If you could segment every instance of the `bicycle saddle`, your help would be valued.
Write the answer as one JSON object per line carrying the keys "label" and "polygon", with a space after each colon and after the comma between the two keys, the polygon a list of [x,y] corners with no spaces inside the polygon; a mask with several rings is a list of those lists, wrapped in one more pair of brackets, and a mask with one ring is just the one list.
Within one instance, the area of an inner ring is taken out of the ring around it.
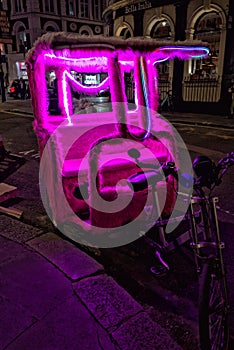
{"label": "bicycle saddle", "polygon": [[159,181],[163,180],[163,176],[160,172],[151,170],[147,171],[138,173],[130,176],[127,180],[128,185],[131,187],[131,185],[132,185],[135,192],[137,192],[143,190],[147,188],[151,185],[154,185]]}

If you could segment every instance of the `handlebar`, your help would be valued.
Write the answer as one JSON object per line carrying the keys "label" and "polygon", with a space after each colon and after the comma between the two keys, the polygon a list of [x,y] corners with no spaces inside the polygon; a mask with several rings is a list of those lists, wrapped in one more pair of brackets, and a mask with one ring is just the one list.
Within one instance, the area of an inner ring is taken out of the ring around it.
{"label": "handlebar", "polygon": [[159,170],[161,169],[163,170],[166,177],[170,175],[177,176],[177,172],[175,168],[175,163],[171,161],[165,163],[161,163],[159,166],[158,163],[145,163],[140,161],[139,158],[141,155],[139,151],[137,149],[133,148],[128,151],[129,156],[135,159],[138,166],[142,168],[146,168],[155,170]]}
{"label": "handlebar", "polygon": [[223,169],[227,169],[230,166],[234,165],[234,151],[229,153],[226,156],[219,160],[217,165],[216,167],[218,172],[219,172]]}
{"label": "handlebar", "polygon": [[225,174],[227,170],[230,166],[234,165],[234,152],[230,152],[224,157],[219,160],[217,164],[216,164],[209,158],[205,156],[201,156],[196,158],[193,163],[193,168],[195,173],[197,177],[195,183],[196,187],[199,188],[206,187],[210,190],[213,185],[213,188],[221,184],[223,175]]}
{"label": "handlebar", "polygon": [[[223,175],[225,174],[227,170],[230,166],[234,165],[234,151],[229,153],[224,157],[219,160],[217,164],[216,164],[209,158],[205,156],[200,156],[196,158],[193,162],[193,169],[195,173],[196,177],[194,179],[194,188],[199,194],[203,193],[202,187],[206,187],[210,190],[213,185],[213,188],[221,184]],[[169,162],[158,165],[157,163],[155,164],[146,163],[139,161],[140,153],[137,149],[130,149],[128,152],[129,155],[136,160],[137,165],[142,168],[154,170],[154,174],[155,173],[159,174],[159,170],[163,170],[164,174],[166,178],[170,175],[174,176],[178,181],[178,174],[179,170],[176,169],[174,162]],[[191,184],[191,179],[188,179],[185,174],[180,173],[179,179],[184,182],[183,186],[187,187],[186,182]],[[158,178],[156,175],[154,179]]]}

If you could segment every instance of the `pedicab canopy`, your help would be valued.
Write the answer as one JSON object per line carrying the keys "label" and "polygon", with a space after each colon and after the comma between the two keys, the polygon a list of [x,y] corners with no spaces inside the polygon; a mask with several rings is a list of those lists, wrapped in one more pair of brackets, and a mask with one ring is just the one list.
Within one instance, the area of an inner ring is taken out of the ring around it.
{"label": "pedicab canopy", "polygon": [[[48,33],[39,38],[35,43],[34,47],[27,53],[26,61],[29,72],[29,81],[32,93],[32,100],[35,116],[39,124],[43,124],[48,122],[48,103],[47,95],[48,91],[46,77],[49,72],[54,71],[57,79],[58,89],[58,102],[61,116],[67,119],[69,123],[72,123],[73,110],[71,101],[72,97],[68,88],[69,85],[80,94],[98,94],[101,90],[110,89],[111,99],[112,102],[126,102],[124,82],[124,73],[132,71],[134,72],[133,76],[135,88],[135,106],[146,105],[153,110],[157,109],[157,97],[158,93],[157,88],[157,71],[154,67],[161,62],[172,59],[176,57],[183,60],[200,58],[208,55],[209,50],[200,41],[187,41],[171,43],[143,37],[124,39],[115,37],[93,36],[84,36],[72,33],[58,32],[56,33]],[[90,84],[83,84],[74,73],[89,75]],[[102,74],[103,78],[98,83],[92,79],[92,74]]]}
{"label": "pedicab canopy", "polygon": [[[99,191],[110,201],[116,197],[115,185],[121,178],[125,178],[137,172],[137,166],[126,160],[127,148],[132,147],[133,129],[137,134],[137,141],[143,154],[145,148],[150,149],[158,161],[163,162],[177,159],[179,154],[171,126],[159,118],[157,113],[158,101],[157,64],[176,57],[183,60],[201,58],[207,56],[209,51],[204,43],[196,41],[170,42],[146,38],[130,38],[125,40],[117,37],[91,36],[83,36],[71,33],[58,32],[45,34],[35,42],[34,46],[28,53],[26,58],[34,115],[34,129],[37,135],[41,157],[49,142],[48,158],[43,168],[43,179],[49,201],[51,219],[58,227],[71,217],[70,206],[75,213],[86,213],[90,223],[96,227],[113,227],[120,226],[138,215],[144,201],[141,193],[137,193],[134,201],[130,203],[127,210],[123,209],[116,213],[106,213],[104,209],[97,209],[101,202],[94,189],[98,183]],[[172,180],[166,193],[165,211],[170,212],[175,201],[175,193]],[[126,75],[131,75],[131,83],[133,87],[133,106],[130,106],[126,94]],[[104,153],[108,161],[100,173],[101,180],[96,182],[99,162]],[[90,202],[86,203],[80,193],[80,186],[88,186],[88,195]],[[102,98],[102,92],[106,92],[107,104],[94,104]],[[101,145],[102,140],[118,140],[112,145]],[[130,191],[122,185],[121,190],[126,199]],[[100,142],[100,147],[94,153],[90,152]],[[123,142],[120,138],[130,138],[130,143]],[[54,173],[59,170],[60,176],[55,179]],[[69,205],[64,202],[64,194]],[[86,107],[81,106],[85,100]],[[134,129],[132,123],[138,127]],[[76,240],[73,234],[71,238]]]}

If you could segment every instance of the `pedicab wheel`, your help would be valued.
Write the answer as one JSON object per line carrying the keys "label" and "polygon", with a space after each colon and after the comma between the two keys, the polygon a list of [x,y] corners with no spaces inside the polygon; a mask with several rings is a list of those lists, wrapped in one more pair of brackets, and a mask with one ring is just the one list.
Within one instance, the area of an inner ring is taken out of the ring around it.
{"label": "pedicab wheel", "polygon": [[222,275],[219,261],[213,259],[204,263],[200,277],[199,296],[199,323],[200,345],[200,350],[228,350],[229,334],[229,306],[226,287],[226,279],[225,275]]}

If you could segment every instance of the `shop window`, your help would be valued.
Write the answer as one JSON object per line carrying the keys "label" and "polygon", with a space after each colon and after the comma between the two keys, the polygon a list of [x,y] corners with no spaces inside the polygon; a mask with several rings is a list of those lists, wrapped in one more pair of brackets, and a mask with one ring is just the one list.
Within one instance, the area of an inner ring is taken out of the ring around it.
{"label": "shop window", "polygon": [[20,27],[17,35],[18,49],[19,52],[24,53],[27,51],[27,40],[25,30],[23,27]]}
{"label": "shop window", "polygon": [[219,51],[221,31],[221,27],[222,21],[219,15],[215,12],[211,12],[202,16],[197,22],[195,26],[194,39],[203,41],[209,44],[210,53],[208,58],[200,60],[193,61],[191,69],[191,79],[216,79],[218,76],[218,69]]}
{"label": "shop window", "polygon": [[171,40],[171,29],[170,25],[167,20],[163,20],[161,21],[156,23],[153,27],[150,34],[151,37],[156,39],[167,40]]}
{"label": "shop window", "polygon": [[[150,34],[151,38],[158,40],[170,40],[172,39],[171,34],[171,28],[169,22],[165,19],[160,20],[162,21],[157,21],[152,28]],[[157,65],[158,75],[158,79],[160,83],[166,86],[165,89],[169,89],[168,85],[169,77],[169,68],[170,62],[168,61],[164,61]]]}

